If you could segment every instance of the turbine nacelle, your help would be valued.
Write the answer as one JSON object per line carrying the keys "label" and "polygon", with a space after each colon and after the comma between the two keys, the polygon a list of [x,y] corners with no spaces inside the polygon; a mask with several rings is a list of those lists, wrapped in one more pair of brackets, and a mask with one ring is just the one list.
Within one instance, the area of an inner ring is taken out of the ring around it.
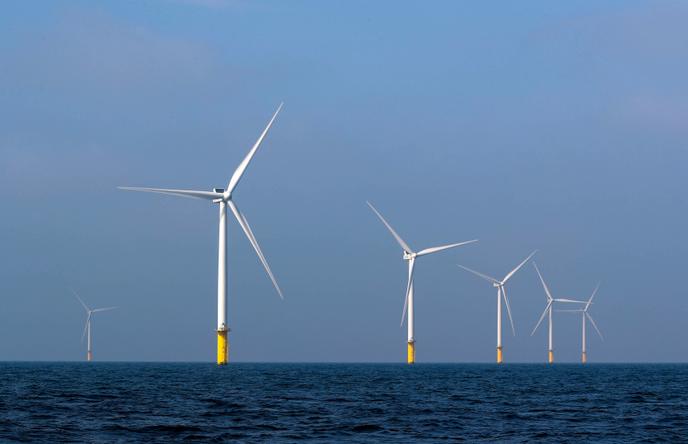
{"label": "turbine nacelle", "polygon": [[403,261],[404,260],[408,261],[416,258],[418,254],[413,252],[411,253],[404,251],[403,257]]}
{"label": "turbine nacelle", "polygon": [[212,203],[217,203],[215,204],[224,203],[231,199],[231,194],[227,193],[226,193],[225,189],[221,188],[213,188],[213,193],[217,194],[218,197],[212,200]]}

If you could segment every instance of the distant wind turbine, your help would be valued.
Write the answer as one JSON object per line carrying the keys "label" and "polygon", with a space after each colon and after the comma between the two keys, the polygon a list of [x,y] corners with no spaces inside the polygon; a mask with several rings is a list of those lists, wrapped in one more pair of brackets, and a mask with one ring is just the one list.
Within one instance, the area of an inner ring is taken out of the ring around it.
{"label": "distant wind turbine", "polygon": [[518,270],[529,261],[538,250],[535,250],[525,259],[506,275],[501,281],[494,278],[471,269],[462,265],[457,265],[461,268],[487,281],[492,283],[493,287],[497,287],[497,363],[503,363],[502,346],[502,310],[501,303],[502,297],[506,306],[513,334],[515,337],[515,329],[511,313],[509,301],[506,292],[505,284]]}
{"label": "distant wind turbine", "polygon": [[561,298],[553,298],[550,291],[541,274],[535,262],[533,264],[541,282],[545,292],[547,300],[547,304],[543,312],[531,334],[532,337],[547,313],[549,326],[548,335],[548,363],[552,364],[554,362],[553,351],[553,317],[552,315],[554,303],[580,303],[584,305],[585,301],[583,301]]}
{"label": "distant wind turbine", "polygon": [[280,104],[276,111],[253,146],[234,172],[229,181],[226,189],[216,188],[211,191],[205,191],[133,187],[117,187],[124,190],[159,193],[206,200],[219,205],[218,272],[217,355],[217,365],[227,364],[229,357],[229,345],[227,336],[229,329],[227,321],[227,206],[231,210],[259,258],[280,298],[283,299],[283,294],[253,233],[244,215],[237,207],[232,195],[236,187],[267,134],[284,104]]}
{"label": "distant wind turbine", "polygon": [[108,307],[102,308],[90,309],[78,295],[75,290],[71,290],[79,301],[87,313],[87,317],[83,333],[82,334],[81,340],[83,343],[84,336],[87,336],[87,361],[92,361],[92,341],[91,324],[93,313],[106,311],[111,310],[118,307]]}
{"label": "distant wind turbine", "polygon": [[589,320],[598,334],[603,341],[604,339],[601,333],[594,320],[588,311],[592,303],[592,300],[596,294],[599,288],[600,284],[598,284],[595,288],[589,300],[585,303],[585,307],[583,309],[563,310],[554,310],[561,312],[573,312],[582,314],[582,350],[581,361],[584,365],[587,361],[586,344],[586,320]]}
{"label": "distant wind turbine", "polygon": [[376,208],[368,201],[368,205],[389,231],[403,250],[403,260],[407,261],[408,265],[408,279],[405,299],[401,321],[402,327],[404,320],[408,312],[407,322],[408,332],[407,363],[412,364],[415,362],[415,347],[414,324],[414,266],[416,258],[441,251],[472,243],[478,239],[425,249],[415,253],[411,248],[395,231]]}

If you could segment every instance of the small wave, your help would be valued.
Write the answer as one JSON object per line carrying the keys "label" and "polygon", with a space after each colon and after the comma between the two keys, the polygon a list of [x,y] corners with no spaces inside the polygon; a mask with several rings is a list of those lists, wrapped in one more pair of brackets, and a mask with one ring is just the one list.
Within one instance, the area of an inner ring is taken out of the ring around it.
{"label": "small wave", "polygon": [[358,433],[370,433],[380,431],[384,429],[380,426],[375,424],[360,424],[360,425],[353,426],[352,431]]}

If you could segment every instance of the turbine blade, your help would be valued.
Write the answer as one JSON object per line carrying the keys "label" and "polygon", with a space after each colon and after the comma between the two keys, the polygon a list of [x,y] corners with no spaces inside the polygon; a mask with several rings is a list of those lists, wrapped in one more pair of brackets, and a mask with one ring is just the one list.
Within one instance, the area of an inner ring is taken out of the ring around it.
{"label": "turbine blade", "polygon": [[501,286],[502,295],[507,309],[507,313],[509,318],[513,336],[515,336],[515,328],[511,312],[510,307],[509,301],[506,292],[506,288],[503,286]]}
{"label": "turbine blade", "polygon": [[227,203],[254,249],[262,264],[273,284],[280,298],[284,299],[283,294],[274,276],[262,251],[255,236],[254,235],[244,215],[240,212],[235,203],[230,199]]}
{"label": "turbine blade", "polygon": [[400,327],[403,326],[404,321],[408,305],[409,296],[413,283],[414,268],[415,260],[411,259],[409,262],[409,266],[407,286],[404,304],[402,314],[401,320]]}
{"label": "turbine blade", "polygon": [[212,200],[222,198],[223,194],[210,191],[189,190],[156,188],[140,187],[127,187],[119,186],[118,189],[129,191],[147,192],[164,194],[206,200]]}
{"label": "turbine blade", "polygon": [[89,312],[82,335],[81,340],[82,344],[87,331],[87,330],[91,317],[91,313]]}
{"label": "turbine blade", "polygon": [[598,334],[602,340],[604,340],[603,336],[600,331],[592,317],[588,312],[585,312],[585,314],[590,321],[593,326]]}
{"label": "turbine blade", "polygon": [[510,272],[506,275],[502,281],[502,283],[506,283],[510,277],[512,277],[522,266],[526,264],[528,260],[530,260],[537,251],[538,250],[535,250],[524,260],[515,268]]}
{"label": "turbine blade", "polygon": [[92,312],[100,312],[112,310],[117,308],[119,307],[108,307],[104,308],[100,308],[92,310]]}
{"label": "turbine blade", "polygon": [[274,121],[282,108],[283,103],[280,104],[265,128],[251,149],[232,175],[225,191],[225,196],[228,197],[233,191],[239,182],[246,170],[248,166],[264,139],[271,127]]}
{"label": "turbine blade", "polygon": [[457,266],[486,280],[490,282],[499,284],[499,281],[494,278],[471,269],[462,265],[458,264],[457,265]]}
{"label": "turbine blade", "polygon": [[84,302],[73,288],[71,290],[76,297],[87,312],[90,312],[90,309]]}
{"label": "turbine blade", "polygon": [[535,262],[533,262],[533,264],[541,282],[546,294],[548,301],[552,301],[553,299],[551,295],[550,291],[541,274],[540,271]]}
{"label": "turbine blade", "polygon": [[468,244],[473,243],[478,241],[478,239],[473,239],[475,240],[471,240],[447,245],[435,247],[424,249],[417,253],[417,256],[421,256],[449,249]]}
{"label": "turbine blade", "polygon": [[410,247],[395,231],[391,226],[371,203],[367,201],[368,206],[373,210],[378,217],[387,228],[394,237],[405,252],[409,253],[413,253],[413,251]]}
{"label": "turbine blade", "polygon": [[578,303],[585,304],[586,302],[584,301],[568,299],[563,298],[559,298],[557,299],[553,299],[554,302],[569,303]]}
{"label": "turbine blade", "polygon": [[597,292],[599,288],[601,283],[598,283],[593,292],[591,296],[587,302],[584,310],[587,311],[592,302],[593,299]]}
{"label": "turbine blade", "polygon": [[533,335],[541,323],[550,308],[550,307],[552,303],[553,302],[549,301],[546,307],[538,321],[535,327],[531,333],[531,337]]}

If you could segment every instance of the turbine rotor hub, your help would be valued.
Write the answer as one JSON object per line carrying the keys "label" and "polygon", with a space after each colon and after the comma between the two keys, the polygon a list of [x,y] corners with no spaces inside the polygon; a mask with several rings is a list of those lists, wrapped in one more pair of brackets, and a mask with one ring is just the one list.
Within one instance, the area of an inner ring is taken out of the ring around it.
{"label": "turbine rotor hub", "polygon": [[221,188],[213,188],[213,192],[221,194],[223,196],[212,200],[213,203],[218,203],[227,202],[231,197],[232,196],[224,193],[226,193],[225,189]]}

